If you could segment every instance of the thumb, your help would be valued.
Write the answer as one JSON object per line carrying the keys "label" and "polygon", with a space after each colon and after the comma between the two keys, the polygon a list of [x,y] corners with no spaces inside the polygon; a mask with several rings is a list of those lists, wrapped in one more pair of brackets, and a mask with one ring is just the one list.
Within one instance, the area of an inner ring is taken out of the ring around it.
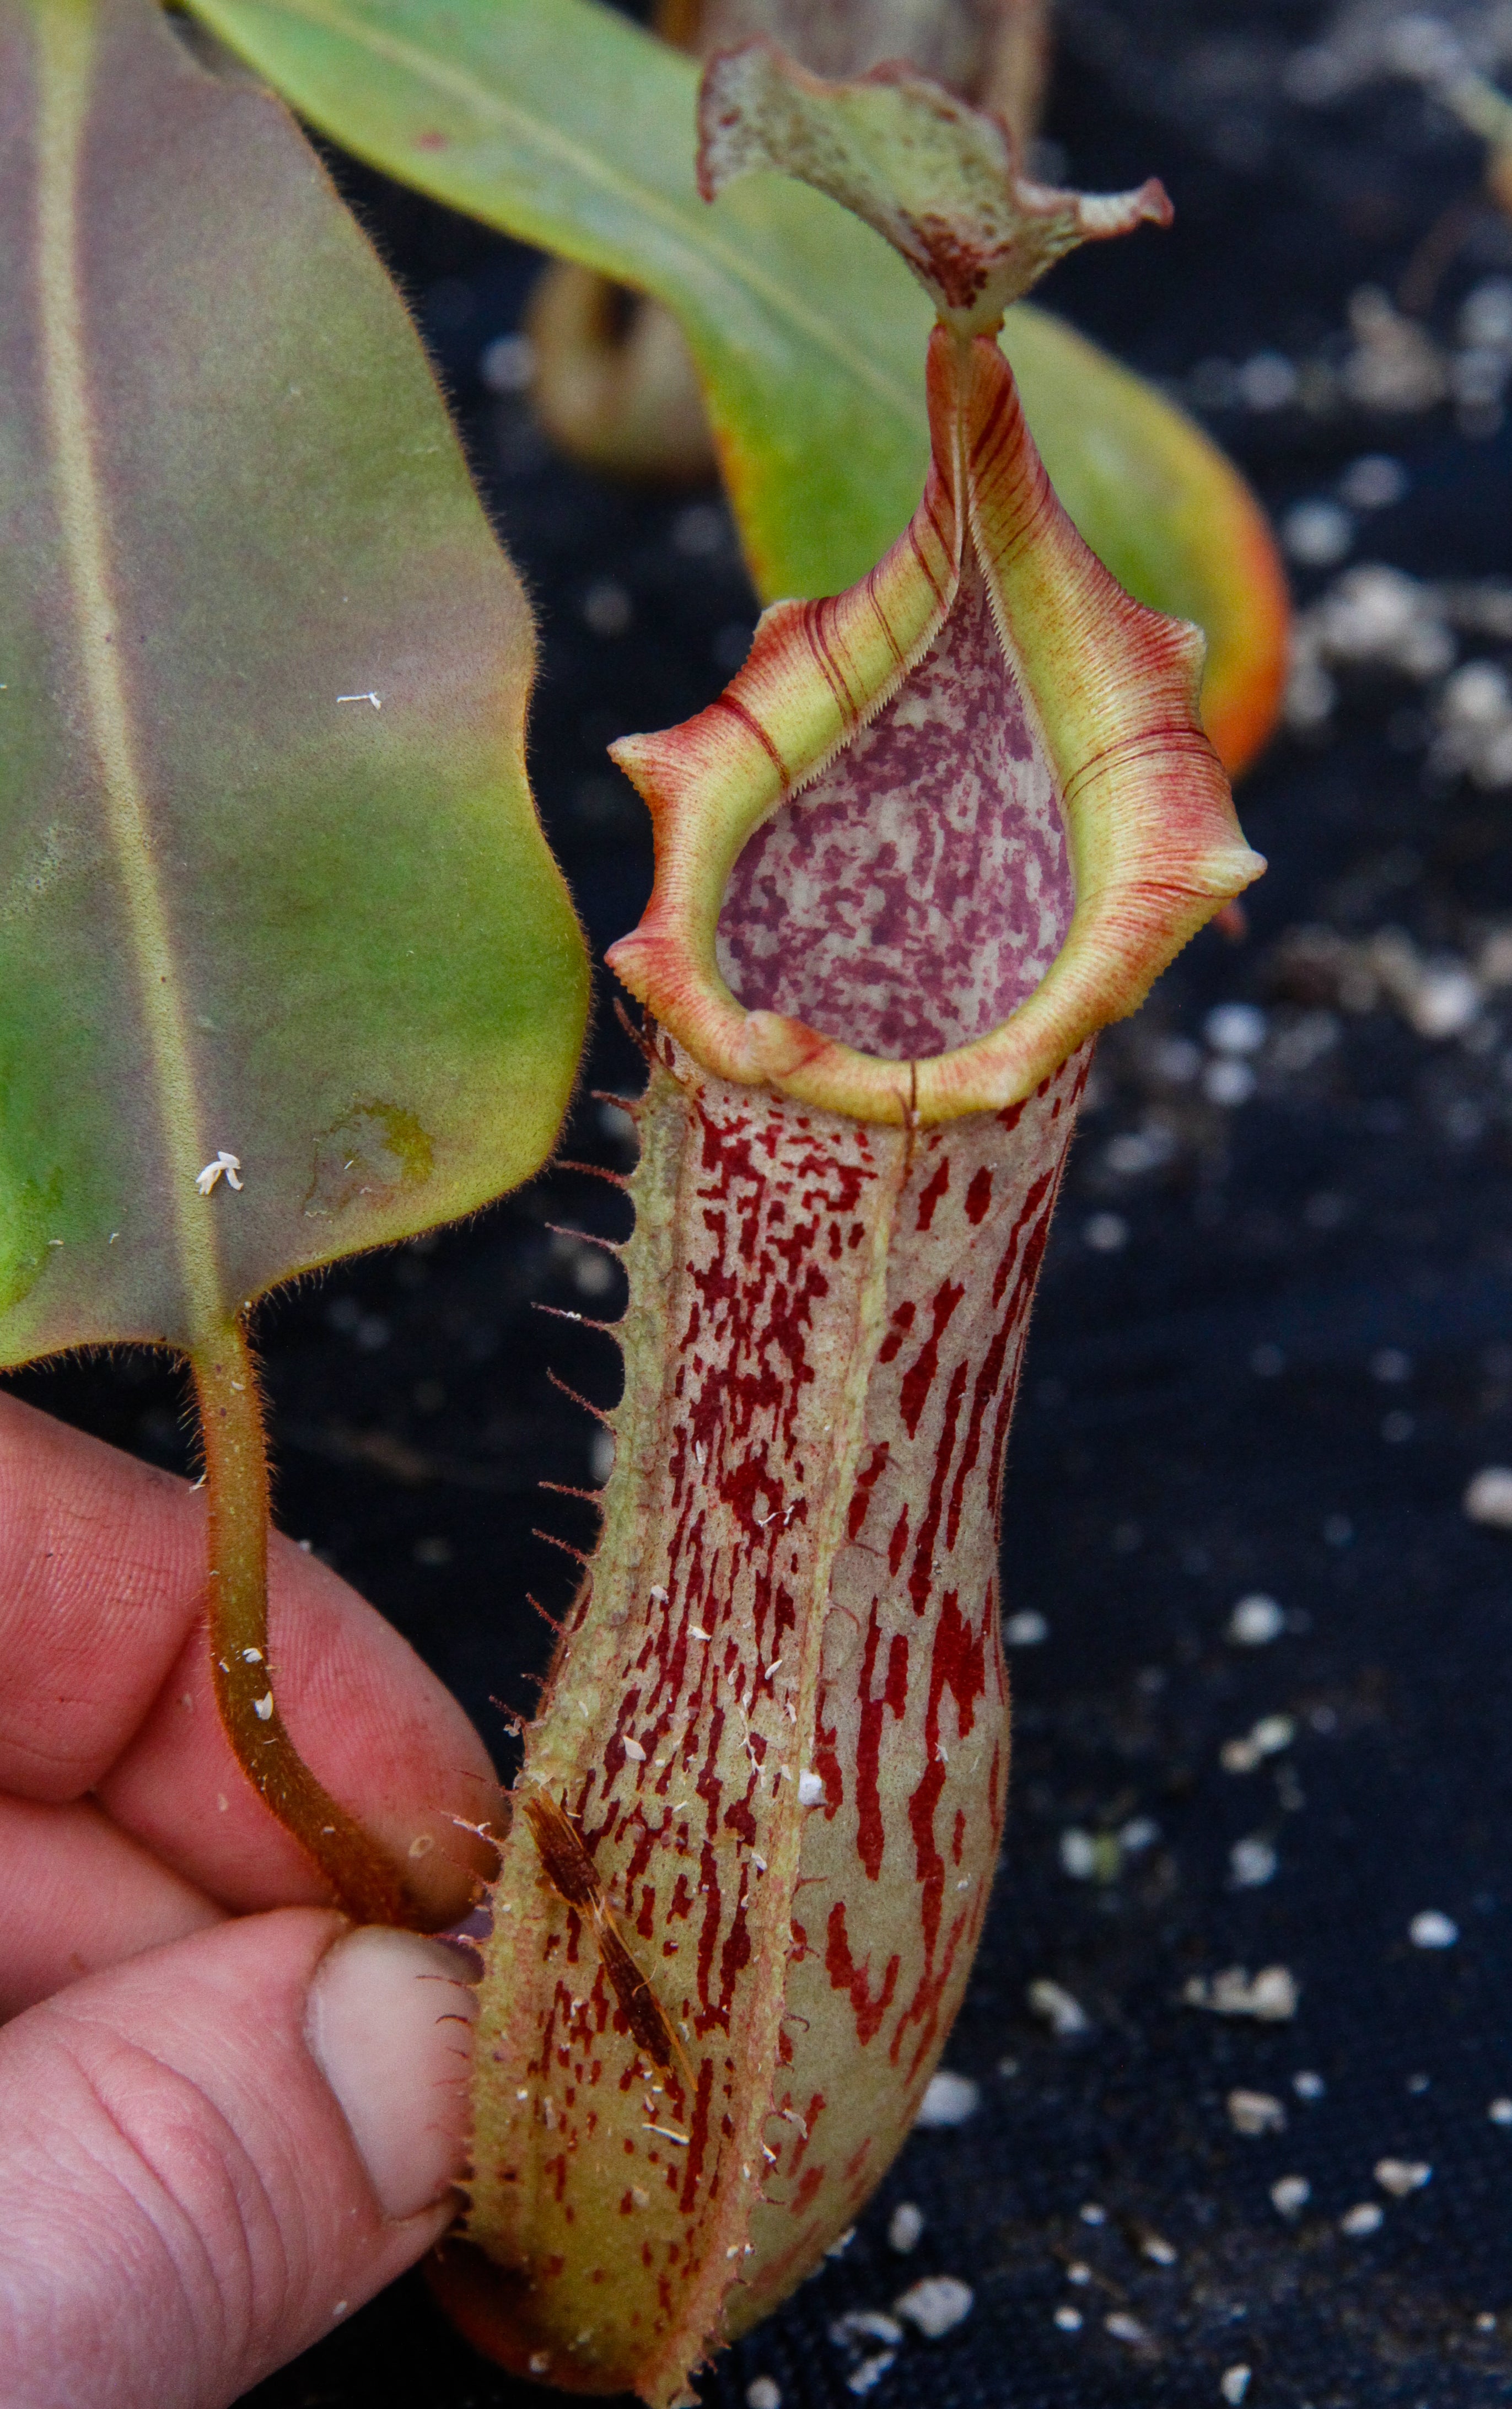
{"label": "thumb", "polygon": [[220,1925],[71,1986],[0,2030],[0,2359],[9,2409],[220,2409],[313,2341],[421,2256],[448,2224],[464,2159],[465,2087],[473,1998],[454,1953],[406,1932],[350,1928],[327,1911],[292,1909]]}

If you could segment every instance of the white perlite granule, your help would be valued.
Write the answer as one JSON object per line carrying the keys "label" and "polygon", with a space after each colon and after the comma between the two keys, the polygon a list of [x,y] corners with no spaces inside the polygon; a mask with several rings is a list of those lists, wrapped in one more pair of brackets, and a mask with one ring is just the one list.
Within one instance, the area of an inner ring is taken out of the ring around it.
{"label": "white perlite granule", "polygon": [[863,2396],[870,2392],[888,2371],[896,2359],[897,2351],[887,2350],[864,2359],[846,2378],[847,2388],[853,2395]]}
{"label": "white perlite granule", "polygon": [[1054,1981],[1041,1978],[1029,1984],[1026,1996],[1030,2011],[1047,2024],[1058,2037],[1068,2038],[1086,2033],[1090,2027],[1090,2022],[1084,2009],[1070,1992]]}
{"label": "white perlite granule", "polygon": [[1147,2330],[1138,2318],[1126,2312],[1115,2312],[1104,2318],[1104,2330],[1115,2339],[1132,2346],[1145,2344],[1149,2339]]}
{"label": "white perlite granule", "polygon": [[1236,2131],[1246,2136],[1256,2137],[1285,2130],[1287,2123],[1286,2110],[1281,2100],[1271,2094],[1236,2087],[1228,2094],[1227,2106],[1231,2122]]}
{"label": "white perlite granule", "polygon": [[1280,1964],[1260,1969],[1252,1979],[1245,1966],[1229,1967],[1211,1977],[1189,1978],[1181,1994],[1184,2003],[1219,2014],[1250,2016],[1262,2021],[1288,2021],[1296,2015],[1300,1989],[1289,1969]]}
{"label": "white perlite granule", "polygon": [[1226,1636],[1235,1644],[1249,1647],[1266,1646],[1279,1637],[1285,1626],[1284,1612],[1275,1598],[1261,1594],[1252,1594],[1240,1600],[1233,1608],[1228,1623]]}
{"label": "white perlite granule", "polygon": [[959,2126],[973,2115],[980,2104],[980,2086],[973,2079],[943,2068],[935,2073],[927,2087],[916,2120],[918,2128],[937,2128]]}
{"label": "white perlite granule", "polygon": [[1403,2199],[1427,2185],[1432,2178],[1433,2169],[1429,2163],[1388,2157],[1377,2161],[1374,2170],[1376,2182],[1394,2198]]}
{"label": "white perlite granule", "polygon": [[972,2311],[974,2298],[973,2289],[960,2279],[946,2275],[923,2279],[896,2299],[893,2304],[898,2315],[908,2320],[926,2337],[936,2340],[960,2323]]}
{"label": "white perlite granule", "polygon": [[1512,1467],[1488,1466],[1477,1472],[1467,1485],[1462,1501],[1463,1511],[1470,1520],[1492,1528],[1512,1529]]}
{"label": "white perlite granule", "polygon": [[1230,1854],[1231,1879],[1236,1888],[1262,1887],[1274,1879],[1278,1866],[1277,1853],[1273,1843],[1262,1835],[1251,1835],[1232,1844]]}
{"label": "white perlite granule", "polygon": [[839,2347],[847,2348],[860,2342],[878,2342],[895,2348],[903,2339],[902,2330],[894,2317],[879,2310],[859,2309],[845,2313],[830,2322],[828,2331],[830,2341]]}

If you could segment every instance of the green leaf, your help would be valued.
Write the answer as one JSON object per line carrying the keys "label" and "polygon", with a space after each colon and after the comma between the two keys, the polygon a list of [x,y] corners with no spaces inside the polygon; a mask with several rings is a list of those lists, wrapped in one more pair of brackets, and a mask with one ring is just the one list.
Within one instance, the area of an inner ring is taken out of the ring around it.
{"label": "green leaf", "polygon": [[[696,356],[752,570],[764,599],[840,592],[866,572],[910,518],[928,459],[922,368],[930,308],[900,258],[837,205],[778,176],[748,177],[706,205],[695,184],[697,65],[590,0],[191,0],[196,13],[327,135],[385,172],[494,225],[656,296],[677,313]],[[1056,320],[1020,304],[1010,315],[1003,346],[1022,378],[1030,423],[1063,501],[1096,551],[1144,601],[1195,616],[1210,637],[1207,724],[1231,763],[1248,754],[1274,714],[1285,624],[1284,584],[1258,507],[1236,472],[1188,420]]]}
{"label": "green leaf", "polygon": [[[468,1211],[531,1173],[550,1146],[569,1091],[586,1012],[585,952],[529,800],[522,746],[533,639],[521,587],[489,531],[416,338],[380,266],[280,103],[243,79],[219,80],[193,59],[149,0],[0,0],[0,1363],[89,1341],[144,1339],[201,1350],[244,1304],[295,1272]],[[195,1177],[224,1149],[240,1167],[209,1184]]]}

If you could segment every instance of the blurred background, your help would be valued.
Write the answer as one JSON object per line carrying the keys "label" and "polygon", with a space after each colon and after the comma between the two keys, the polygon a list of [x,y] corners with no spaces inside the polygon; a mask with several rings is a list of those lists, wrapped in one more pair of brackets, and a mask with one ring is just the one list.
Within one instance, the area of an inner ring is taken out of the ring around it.
{"label": "blurred background", "polygon": [[[1011,1825],[986,1941],[922,2128],[847,2247],[703,2383],[711,2405],[1058,2409],[1484,2404],[1512,2397],[1512,5],[1480,0],[1410,11],[1386,0],[1058,0],[1035,172],[1098,190],[1160,174],[1177,208],[1174,230],[1073,257],[1044,297],[1190,411],[1245,469],[1274,519],[1297,609],[1283,725],[1237,795],[1247,836],[1271,860],[1241,941],[1207,931],[1131,1021],[1104,1037],[1043,1282],[1006,1482],[1003,1610],[1017,1715]],[[339,1270],[263,1315],[281,1519],[383,1608],[459,1694],[507,1770],[550,1643],[525,1594],[558,1611],[573,1568],[532,1526],[586,1546],[592,1516],[536,1484],[603,1477],[597,1429],[546,1378],[611,1402],[616,1350],[531,1308],[616,1313],[619,1270],[569,1231],[622,1232],[622,1199],[562,1167],[469,1226]],[[332,155],[329,164],[416,310],[498,527],[530,584],[542,634],[531,772],[597,957],[638,918],[651,880],[645,815],[603,748],[700,708],[742,660],[756,609],[718,485],[626,483],[565,462],[540,427],[527,310],[540,257]],[[262,2409],[491,2409],[540,2397],[471,2358],[412,2278],[251,2397]],[[15,1391],[159,1464],[187,1464],[184,1397],[175,1377],[147,1359],[16,1375]],[[626,1170],[636,1066],[601,980],[594,1052],[565,1153]],[[896,2297],[927,2277],[954,2278],[943,2330],[893,2316]]]}

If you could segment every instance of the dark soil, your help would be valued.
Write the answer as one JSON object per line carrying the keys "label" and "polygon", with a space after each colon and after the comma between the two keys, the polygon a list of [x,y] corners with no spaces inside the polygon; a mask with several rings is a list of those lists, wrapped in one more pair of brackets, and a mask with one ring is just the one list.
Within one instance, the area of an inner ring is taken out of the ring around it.
{"label": "dark soil", "polygon": [[[1343,679],[1336,709],[1308,739],[1281,738],[1240,793],[1246,833],[1271,859],[1242,947],[1204,935],[1131,1025],[1108,1039],[1046,1264],[1006,1490],[1004,1613],[1018,1623],[1014,1807],[995,1911],[947,2063],[981,2085],[968,2123],[914,2136],[849,2247],[705,2380],[703,2398],[733,2405],[766,2373],[794,2409],[842,2403],[872,2344],[835,2342],[830,2324],[936,2272],[972,2283],[972,2314],[943,2341],[908,2340],[875,2386],[878,2409],[1184,2409],[1246,2398],[1249,2409],[1470,2408],[1512,2397],[1512,2130],[1487,2112],[1512,2085],[1511,1534],[1472,1522],[1461,1501],[1477,1469],[1512,1461],[1512,1005],[1494,988],[1451,1034],[1429,1038],[1388,1003],[1348,1010],[1301,923],[1363,943],[1390,922],[1450,971],[1512,916],[1512,788],[1462,783],[1424,754],[1435,688],[1381,669]],[[1401,463],[1403,498],[1360,518],[1352,555],[1436,581],[1482,581],[1512,570],[1512,435],[1493,404],[1381,412],[1325,387],[1347,354],[1346,305],[1361,283],[1408,291],[1445,357],[1466,296],[1512,271],[1512,226],[1481,204],[1477,148],[1406,83],[1374,82],[1322,107],[1289,96],[1327,15],[1304,0],[1065,0],[1049,131],[1072,181],[1105,189],[1158,170],[1177,204],[1175,231],[1073,259],[1053,281],[1054,306],[1197,403],[1275,509],[1329,497],[1361,454]],[[603,1259],[548,1226],[612,1230],[620,1202],[603,1184],[560,1170],[467,1228],[342,1269],[262,1317],[283,1525],[316,1547],[404,1630],[464,1700],[506,1767],[550,1637],[524,1597],[560,1607],[572,1568],[531,1526],[585,1543],[588,1515],[536,1483],[591,1478],[593,1428],[545,1375],[608,1402],[619,1378],[612,1346],[532,1311],[583,1304]],[[348,166],[341,178],[420,310],[498,524],[539,604],[543,658],[531,742],[536,791],[597,954],[636,920],[650,883],[644,816],[603,746],[699,707],[737,659],[755,608],[720,499],[610,489],[550,458],[522,404],[485,392],[478,359],[516,320],[535,258]],[[489,2409],[528,2394],[468,2353],[414,2276],[249,2397],[265,2409]],[[180,1384],[142,1361],[20,1377],[19,1392],[159,1463],[186,1461]],[[569,1155],[624,1168],[622,1120],[586,1092],[637,1084],[606,981]],[[1292,2020],[1222,2017],[1183,2001],[1188,1984],[1233,1966],[1289,1968],[1301,1992]],[[1252,1094],[1223,1104],[1205,1016],[1231,1001],[1262,1007]],[[1246,407],[1244,366],[1264,353],[1316,370],[1311,400]],[[1278,1602],[1279,1636],[1254,1647],[1226,1637],[1235,1603],[1256,1592]],[[1080,2003],[1087,2030],[1058,2039],[1026,1998],[1047,1977]],[[1246,1771],[1223,1769],[1222,1746],[1283,1715],[1290,1735]],[[1247,2137],[1230,2119],[1235,2088],[1278,2100],[1286,2129]],[[628,598],[623,632],[592,633],[583,602],[606,582]],[[1400,2200],[1373,2173],[1384,2157],[1428,2164],[1432,2179]],[[888,2248],[888,2216],[906,2199],[927,2220],[907,2259]],[[1454,1920],[1453,1946],[1414,1946],[1408,1928],[1426,1909]],[[1512,627],[1461,638],[1462,656],[1504,661]],[[1378,2230],[1348,2233],[1340,2219],[1367,2200],[1385,2211]],[[1311,2195],[1288,2217],[1270,2187],[1295,2174]],[[1349,564],[1297,570],[1304,603]]]}

